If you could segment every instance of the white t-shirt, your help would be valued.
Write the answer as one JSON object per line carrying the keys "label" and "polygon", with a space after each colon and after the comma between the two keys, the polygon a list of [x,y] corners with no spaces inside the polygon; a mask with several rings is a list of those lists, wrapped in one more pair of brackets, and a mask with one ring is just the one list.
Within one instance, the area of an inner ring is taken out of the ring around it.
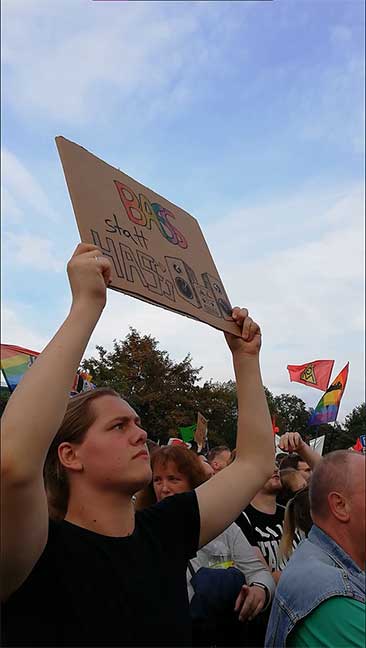
{"label": "white t-shirt", "polygon": [[[218,536],[203,547],[197,551],[197,556],[190,561],[194,571],[196,572],[202,567],[210,567],[215,568],[214,565],[218,567],[225,568],[233,566],[239,569],[244,575],[248,585],[254,582],[259,582],[267,587],[272,597],[275,590],[275,583],[269,571],[258,557],[254,549],[249,543],[241,530],[236,523],[232,523],[229,527]],[[193,596],[194,590],[190,583],[191,577],[191,572],[187,569],[187,582],[189,602]]]}

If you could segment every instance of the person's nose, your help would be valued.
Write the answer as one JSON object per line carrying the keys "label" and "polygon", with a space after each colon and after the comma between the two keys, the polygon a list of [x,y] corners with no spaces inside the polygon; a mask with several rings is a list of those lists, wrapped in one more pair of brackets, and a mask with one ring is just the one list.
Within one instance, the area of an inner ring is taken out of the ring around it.
{"label": "person's nose", "polygon": [[164,479],[161,485],[161,493],[165,495],[166,495],[170,493],[170,489],[169,482],[165,480]]}
{"label": "person's nose", "polygon": [[136,425],[135,424],[135,428],[133,438],[133,443],[134,445],[138,445],[146,443],[147,438],[147,434],[145,430],[144,430],[140,427]]}

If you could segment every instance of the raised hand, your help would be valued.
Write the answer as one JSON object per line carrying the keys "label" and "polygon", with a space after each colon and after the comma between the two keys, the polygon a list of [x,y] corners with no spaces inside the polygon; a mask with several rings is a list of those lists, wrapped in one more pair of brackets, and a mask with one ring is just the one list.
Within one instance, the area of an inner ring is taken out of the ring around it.
{"label": "raised hand", "polygon": [[291,453],[296,452],[301,458],[304,461],[313,469],[317,463],[321,460],[321,455],[312,449],[301,437],[299,433],[290,433],[292,432],[283,434],[280,438],[279,444],[279,448],[285,452]]}
{"label": "raised hand", "polygon": [[286,433],[281,436],[278,444],[279,448],[285,452],[292,453],[292,452],[301,453],[302,449],[304,448],[305,444],[299,433],[293,433],[289,432],[291,433]]}
{"label": "raised hand", "polygon": [[109,259],[103,255],[97,246],[90,244],[80,243],[75,250],[68,264],[67,268],[69,280],[73,298],[73,306],[77,303],[91,302],[103,308],[106,302],[106,288],[111,280],[111,265]]}
{"label": "raised hand", "polygon": [[233,354],[258,355],[261,345],[261,333],[259,325],[250,317],[247,309],[243,308],[235,307],[232,312],[232,318],[242,330],[242,338],[225,332],[225,337],[229,347]]}

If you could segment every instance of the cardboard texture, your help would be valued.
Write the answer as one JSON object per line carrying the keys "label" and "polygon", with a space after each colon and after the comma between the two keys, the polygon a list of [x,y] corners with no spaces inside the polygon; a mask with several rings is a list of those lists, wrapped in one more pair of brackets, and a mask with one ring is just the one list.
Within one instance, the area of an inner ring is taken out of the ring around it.
{"label": "cardboard texture", "polygon": [[197,417],[197,425],[195,434],[194,438],[199,448],[203,447],[205,443],[207,435],[208,421],[199,411]]}
{"label": "cardboard texture", "polygon": [[218,329],[240,335],[239,327],[230,319],[231,305],[197,220],[186,212],[117,169],[109,165],[78,145],[62,137],[57,137],[56,141],[82,242],[96,244],[112,263],[112,283],[110,287],[116,290],[204,322]]}

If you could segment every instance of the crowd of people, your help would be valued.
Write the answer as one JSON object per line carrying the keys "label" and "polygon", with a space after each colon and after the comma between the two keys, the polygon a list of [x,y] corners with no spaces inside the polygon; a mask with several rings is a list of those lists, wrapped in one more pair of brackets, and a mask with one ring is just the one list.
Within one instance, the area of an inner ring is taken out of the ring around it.
{"label": "crowd of people", "polygon": [[68,317],[13,393],[2,417],[1,584],[3,646],[151,646],[362,647],[365,640],[365,456],[351,451],[336,451],[320,457],[295,432],[282,435],[277,455],[260,369],[261,331],[246,309],[234,308],[231,315],[242,331],[241,337],[224,334],[232,356],[238,394],[238,421],[235,451],[224,445],[211,449],[207,456],[183,445],[159,446],[149,440],[137,413],[118,393],[106,386],[69,398],[69,388],[90,337],[103,310],[111,274],[110,261],[94,245],[80,244],[67,266],[73,301]]}

